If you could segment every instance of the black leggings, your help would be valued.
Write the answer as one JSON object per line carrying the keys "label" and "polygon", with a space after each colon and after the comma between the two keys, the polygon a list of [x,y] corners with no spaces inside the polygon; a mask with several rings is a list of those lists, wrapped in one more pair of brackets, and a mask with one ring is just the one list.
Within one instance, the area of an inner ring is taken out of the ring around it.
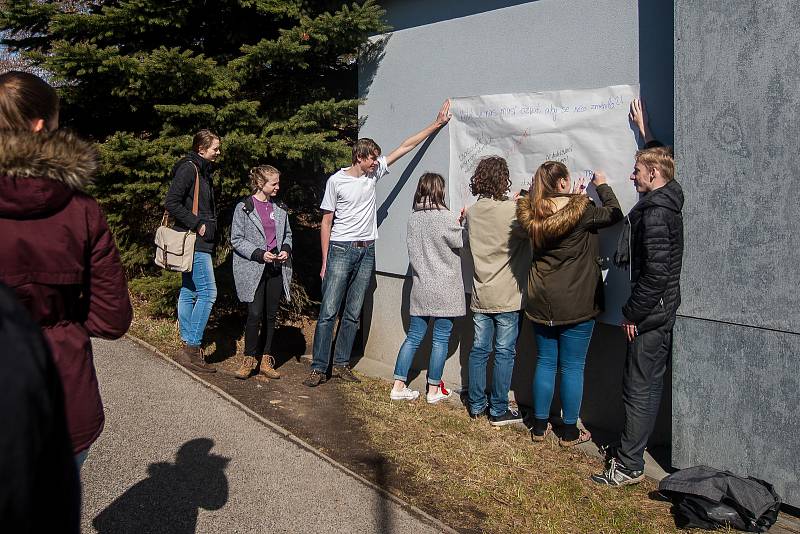
{"label": "black leggings", "polygon": [[246,321],[244,355],[258,357],[264,354],[268,354],[271,348],[275,324],[281,293],[283,289],[283,281],[280,267],[275,268],[268,264],[266,264],[252,303],[248,303],[248,316]]}

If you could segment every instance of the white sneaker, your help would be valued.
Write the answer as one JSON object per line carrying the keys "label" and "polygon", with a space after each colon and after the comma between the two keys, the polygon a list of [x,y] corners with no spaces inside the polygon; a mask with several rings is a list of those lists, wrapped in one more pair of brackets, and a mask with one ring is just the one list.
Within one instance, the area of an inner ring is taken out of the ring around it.
{"label": "white sneaker", "polygon": [[443,381],[440,381],[439,385],[439,389],[436,393],[432,394],[426,394],[426,399],[428,404],[434,404],[442,400],[449,398],[452,392],[446,389]]}
{"label": "white sneaker", "polygon": [[409,400],[409,401],[417,399],[419,396],[419,392],[414,390],[409,389],[408,387],[404,387],[402,390],[398,391],[392,389],[390,395],[390,400]]}
{"label": "white sneaker", "polygon": [[428,404],[434,404],[440,401],[448,398],[451,396],[451,392],[449,391],[445,394],[440,391],[433,394],[427,394],[426,399]]}

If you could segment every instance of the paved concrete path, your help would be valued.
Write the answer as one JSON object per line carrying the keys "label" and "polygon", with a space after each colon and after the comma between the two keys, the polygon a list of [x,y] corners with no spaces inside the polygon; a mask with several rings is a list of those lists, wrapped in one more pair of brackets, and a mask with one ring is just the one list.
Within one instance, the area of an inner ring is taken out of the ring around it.
{"label": "paved concrete path", "polygon": [[437,528],[324,459],[278,433],[160,357],[124,338],[115,342],[95,341],[94,345],[96,365],[107,416],[105,430],[90,452],[81,474],[84,486],[83,532],[120,533],[196,533],[327,532],[345,533],[438,532]]}

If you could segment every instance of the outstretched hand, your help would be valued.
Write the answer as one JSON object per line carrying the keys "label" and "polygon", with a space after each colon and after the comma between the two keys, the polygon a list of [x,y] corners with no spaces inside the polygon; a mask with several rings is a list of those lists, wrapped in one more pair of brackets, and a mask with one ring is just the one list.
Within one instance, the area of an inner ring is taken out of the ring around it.
{"label": "outstretched hand", "polygon": [[450,112],[450,101],[448,98],[443,104],[438,113],[436,118],[435,123],[437,127],[441,127],[445,125],[449,121],[452,116]]}
{"label": "outstretched hand", "polygon": [[629,114],[628,116],[630,121],[636,126],[639,131],[641,138],[646,140],[648,137],[649,128],[647,115],[643,100],[639,98],[635,98],[631,103]]}

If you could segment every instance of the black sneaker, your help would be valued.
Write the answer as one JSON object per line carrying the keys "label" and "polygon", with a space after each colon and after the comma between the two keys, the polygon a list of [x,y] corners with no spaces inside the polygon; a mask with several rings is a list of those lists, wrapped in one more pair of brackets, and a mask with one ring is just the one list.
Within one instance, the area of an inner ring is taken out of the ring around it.
{"label": "black sneaker", "polygon": [[474,413],[470,412],[469,413],[470,418],[474,420],[481,419],[485,418],[487,415],[487,409],[485,408],[478,413]]}
{"label": "black sneaker", "polygon": [[303,382],[303,385],[310,387],[316,387],[321,384],[327,381],[327,378],[325,374],[320,372],[313,368],[310,374]]}
{"label": "black sneaker", "polygon": [[544,442],[547,436],[548,436],[552,429],[551,425],[547,419],[534,419],[534,423],[531,429],[531,437],[532,441],[537,442]]}
{"label": "black sneaker", "polygon": [[636,484],[643,480],[645,473],[641,470],[628,470],[617,458],[612,458],[609,463],[607,468],[601,473],[590,476],[593,481],[598,484],[607,485],[616,487]]}
{"label": "black sneaker", "polygon": [[361,381],[352,371],[348,365],[343,365],[339,366],[333,366],[332,373],[332,377],[339,378],[342,380],[347,382],[360,383]]}
{"label": "black sneaker", "polygon": [[492,426],[503,426],[516,423],[521,423],[523,419],[520,413],[516,410],[508,409],[505,413],[498,416],[489,415],[489,421]]}

